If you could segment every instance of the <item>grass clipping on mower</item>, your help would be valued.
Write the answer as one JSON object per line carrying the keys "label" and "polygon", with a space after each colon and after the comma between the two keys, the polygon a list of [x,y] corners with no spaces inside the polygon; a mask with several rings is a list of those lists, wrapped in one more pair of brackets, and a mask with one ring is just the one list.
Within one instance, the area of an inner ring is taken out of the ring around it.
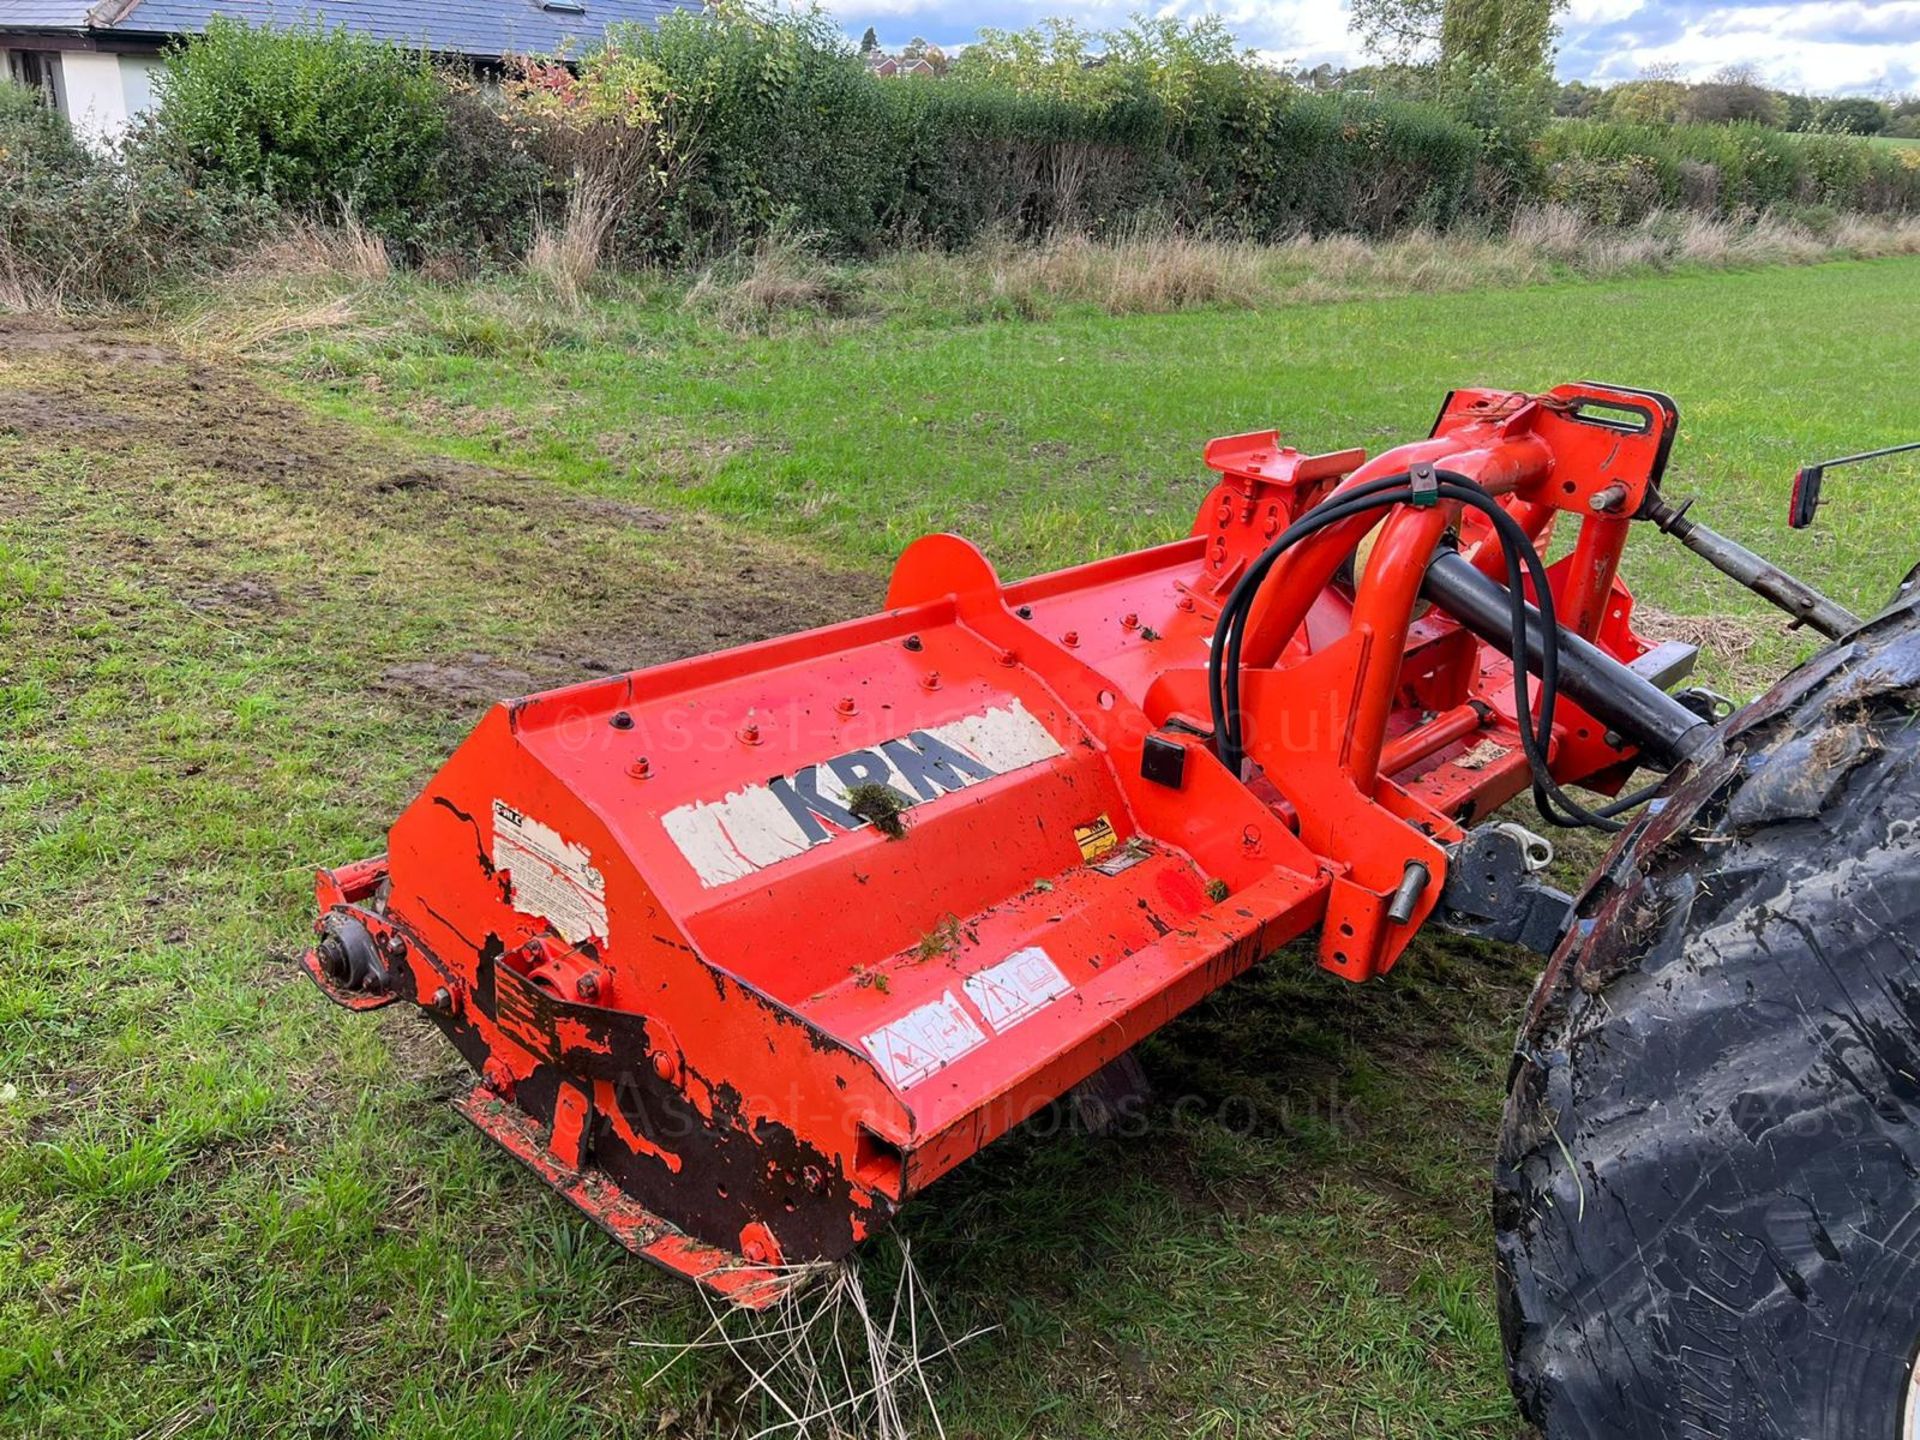
{"label": "grass clipping on mower", "polygon": [[[649,1385],[694,1351],[725,1349],[742,1370],[746,1383],[738,1401],[744,1413],[758,1412],[764,1421],[756,1430],[743,1415],[743,1431],[755,1438],[859,1435],[880,1440],[905,1440],[930,1433],[946,1436],[926,1369],[996,1327],[983,1327],[952,1338],[940,1320],[905,1239],[891,1236],[894,1264],[884,1267],[858,1255],[836,1263],[793,1267],[793,1283],[780,1300],[763,1312],[732,1308],[700,1290],[712,1321],[692,1342],[667,1344],[673,1355],[649,1380]],[[866,1272],[883,1278],[891,1268],[891,1297],[869,1291]],[[635,1342],[643,1348],[659,1348],[656,1342]]]}

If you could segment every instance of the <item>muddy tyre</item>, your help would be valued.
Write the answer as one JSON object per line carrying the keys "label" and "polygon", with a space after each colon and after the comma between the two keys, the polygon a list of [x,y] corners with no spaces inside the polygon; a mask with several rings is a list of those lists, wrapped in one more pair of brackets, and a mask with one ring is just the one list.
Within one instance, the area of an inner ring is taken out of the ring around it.
{"label": "muddy tyre", "polygon": [[1550,1437],[1920,1440],[1914,1365],[1920,1341],[1920,663],[1920,610],[1908,605],[1812,661],[1731,722],[1717,748],[1680,777],[1664,806],[1623,837],[1580,903],[1579,922],[1544,974],[1519,1038],[1496,1168],[1495,1209],[1500,1307],[1512,1382],[1523,1412]]}

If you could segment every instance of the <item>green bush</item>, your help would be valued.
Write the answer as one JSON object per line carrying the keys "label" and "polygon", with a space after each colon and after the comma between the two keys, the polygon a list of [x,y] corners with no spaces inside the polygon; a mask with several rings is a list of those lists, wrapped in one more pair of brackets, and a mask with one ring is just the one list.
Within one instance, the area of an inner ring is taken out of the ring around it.
{"label": "green bush", "polygon": [[256,241],[273,224],[274,209],[265,199],[189,184],[152,146],[135,140],[113,155],[96,155],[77,142],[64,120],[23,87],[0,82],[0,300],[12,307],[45,308],[129,303],[144,298],[154,286],[203,266],[223,263],[240,248]]}
{"label": "green bush", "polygon": [[439,166],[447,129],[447,94],[428,59],[338,28],[257,29],[239,22],[216,17],[204,33],[173,53],[158,83],[160,132],[194,174],[237,189],[260,193],[288,210],[327,219],[348,212],[391,239],[412,242],[441,199]]}
{"label": "green bush", "polygon": [[7,188],[38,183],[48,177],[82,170],[91,166],[94,158],[73,134],[64,116],[43,102],[35,90],[0,79],[0,178]]}
{"label": "green bush", "polygon": [[1278,239],[1291,233],[1355,231],[1379,236],[1416,225],[1444,228],[1468,206],[1481,146],[1474,130],[1428,106],[1348,97],[1299,94],[1290,98],[1261,138],[1263,182],[1251,192],[1249,208],[1257,223],[1249,231],[1253,239]]}
{"label": "green bush", "polygon": [[1086,37],[1062,24],[1035,35],[995,37],[961,58],[950,81],[880,80],[869,74],[826,19],[723,7],[668,16],[656,30],[622,38],[660,68],[664,99],[694,158],[675,198],[670,250],[724,249],[774,228],[815,235],[835,249],[861,254],[901,240],[960,245],[993,228],[1031,236],[1062,228],[1109,234],[1155,220],[1262,239],[1308,230],[1383,233],[1412,224],[1449,224],[1467,202],[1480,146],[1473,130],[1427,107],[1307,95],[1232,53],[1217,26],[1143,21],[1107,39],[1114,60],[1093,68],[1076,58]]}
{"label": "green bush", "polygon": [[1555,203],[1569,206],[1599,224],[1611,226],[1635,225],[1661,206],[1665,196],[1659,165],[1649,157],[1637,155],[1602,157],[1573,153],[1549,167],[1544,196]]}
{"label": "green bush", "polygon": [[[1552,126],[1541,145],[1549,195],[1575,203],[1599,219],[1609,218],[1609,208],[1630,210],[1645,204],[1644,189],[1651,184],[1656,204],[1734,216],[1803,204],[1872,213],[1906,213],[1920,208],[1920,168],[1904,165],[1896,147],[1879,148],[1859,139],[1835,135],[1793,135],[1752,124],[1651,126],[1589,121],[1563,121]],[[1606,193],[1615,182],[1633,192]]]}
{"label": "green bush", "polygon": [[[1154,164],[1143,164],[1140,128],[1151,129],[1158,118],[1133,107],[1106,113],[1056,97],[1015,93],[963,78],[949,82],[876,84],[890,141],[890,172],[874,227],[884,238],[958,246],[992,229],[1032,236],[1068,226],[1096,230],[1143,211],[1161,195]],[[1156,161],[1165,138],[1163,129],[1152,137]]]}
{"label": "green bush", "polygon": [[674,12],[653,28],[617,34],[615,41],[660,70],[676,133],[699,160],[686,169],[664,242],[681,251],[722,250],[783,224],[818,233],[849,249],[869,249],[877,240],[894,174],[895,136],[880,88],[827,17],[817,12],[787,14],[723,5],[701,12]]}
{"label": "green bush", "polygon": [[405,222],[397,227],[417,255],[457,262],[461,268],[515,263],[526,254],[539,216],[564,209],[568,176],[531,152],[523,123],[512,113],[496,87],[461,70],[441,71],[443,118],[439,148],[433,157],[431,173]]}

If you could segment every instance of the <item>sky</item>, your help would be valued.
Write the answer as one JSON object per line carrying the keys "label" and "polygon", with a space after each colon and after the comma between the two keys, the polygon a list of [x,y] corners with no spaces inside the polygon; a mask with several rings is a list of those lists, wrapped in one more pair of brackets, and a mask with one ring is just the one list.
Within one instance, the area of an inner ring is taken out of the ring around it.
{"label": "sky", "polygon": [[[1920,0],[1808,0],[1804,3],[1744,3],[1709,0],[1656,3],[1651,0],[1573,0],[1562,16],[1557,69],[1560,79],[1605,83],[1633,78],[1651,65],[1675,65],[1687,76],[1703,79],[1727,65],[1746,64],[1776,87],[1826,94],[1895,94],[1920,91]],[[1049,15],[1068,15],[1095,30],[1120,24],[1135,10],[1191,16],[1219,12],[1242,41],[1276,62],[1355,64],[1366,61],[1359,40],[1348,31],[1344,0],[1025,0],[995,0],[967,7],[929,0],[827,0],[832,12],[856,37],[871,24],[884,44],[896,48],[917,35],[948,48],[966,43],[982,27],[1021,28]]]}

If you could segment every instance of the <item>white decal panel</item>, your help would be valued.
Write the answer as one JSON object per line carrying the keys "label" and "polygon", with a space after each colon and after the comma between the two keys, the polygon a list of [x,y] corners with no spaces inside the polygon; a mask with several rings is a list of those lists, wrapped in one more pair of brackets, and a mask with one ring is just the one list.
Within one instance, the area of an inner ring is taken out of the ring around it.
{"label": "white decal panel", "polygon": [[898,1089],[906,1089],[984,1043],[987,1037],[949,989],[941,998],[915,1009],[864,1037],[862,1042],[880,1068]]}
{"label": "white decal panel", "polygon": [[763,785],[749,786],[719,799],[681,806],[661,817],[665,831],[707,889],[741,880],[869,823],[847,811],[848,792],[859,786],[884,785],[908,808],[1059,756],[1065,752],[1042,723],[1016,699],[1008,704],[829,759]]}
{"label": "white decal panel", "polygon": [[575,945],[592,938],[609,939],[604,880],[586,847],[566,840],[554,829],[497,799],[493,803],[494,841],[493,864],[510,874],[513,906],[521,913],[547,920],[561,936]]}
{"label": "white decal panel", "polygon": [[1032,947],[1016,952],[1002,962],[974,974],[963,983],[966,994],[995,1032],[1004,1032],[1071,991],[1073,987],[1043,948]]}

